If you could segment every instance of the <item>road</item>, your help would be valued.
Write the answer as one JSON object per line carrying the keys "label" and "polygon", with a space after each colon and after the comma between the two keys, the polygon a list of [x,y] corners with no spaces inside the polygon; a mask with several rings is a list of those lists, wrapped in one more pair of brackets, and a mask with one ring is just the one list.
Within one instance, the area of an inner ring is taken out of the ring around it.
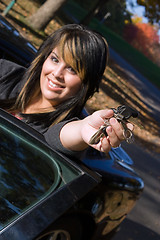
{"label": "road", "polygon": [[[124,142],[123,147],[125,150],[131,157],[135,163],[134,168],[140,175],[143,178],[145,186],[141,197],[131,212],[120,226],[120,228],[116,235],[111,240],[160,240],[160,154],[151,152],[135,143],[130,145],[125,143]],[[129,74],[131,83],[134,84],[141,93],[143,102],[149,107],[151,116],[154,117],[160,124],[160,90],[153,85],[144,77],[138,72],[116,53],[110,48],[110,54],[113,59]]]}
{"label": "road", "polygon": [[143,178],[145,186],[144,190],[140,198],[131,212],[120,226],[120,229],[116,235],[111,240],[160,240],[160,170],[159,172],[160,166],[160,154],[154,154],[139,146],[135,144],[130,145],[126,144],[123,144],[123,147],[127,153],[131,156],[135,164],[134,167],[139,174]]}
{"label": "road", "polygon": [[111,48],[109,49],[110,53],[110,56],[116,63],[122,67],[129,76],[129,81],[133,84],[134,84],[141,94],[142,98],[142,100],[146,106],[150,109],[150,113],[159,123],[160,121],[160,89],[159,89],[156,87],[142,75],[133,67],[118,54]]}

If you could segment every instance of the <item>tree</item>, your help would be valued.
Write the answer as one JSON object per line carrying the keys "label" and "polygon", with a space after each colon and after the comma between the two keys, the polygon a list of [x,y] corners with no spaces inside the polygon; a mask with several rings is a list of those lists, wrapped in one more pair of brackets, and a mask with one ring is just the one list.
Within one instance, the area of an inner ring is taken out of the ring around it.
{"label": "tree", "polygon": [[145,7],[145,17],[147,17],[150,23],[159,23],[160,25],[160,1],[158,0],[137,0],[137,4],[138,4]]}
{"label": "tree", "polygon": [[76,2],[78,1],[78,3],[81,1],[81,5],[88,11],[87,15],[81,21],[82,24],[88,25],[92,18],[95,17],[101,22],[102,22],[108,27],[120,35],[122,34],[124,23],[126,20],[131,21],[131,17],[129,13],[127,12],[126,7],[126,0],[99,0],[95,1],[91,0],[87,0],[88,6],[90,6],[90,7],[86,9],[86,6],[83,1],[84,0],[75,0]]}
{"label": "tree", "polygon": [[98,0],[97,3],[95,3],[93,7],[89,10],[88,14],[85,16],[83,20],[81,20],[81,24],[88,25],[92,18],[99,12],[106,2],[110,1],[108,0]]}
{"label": "tree", "polygon": [[131,14],[127,11],[126,6],[126,0],[109,0],[103,7],[101,11],[103,13],[107,11],[108,13],[109,11],[111,15],[110,16],[105,22],[105,25],[113,31],[120,35],[124,34],[123,33],[123,29],[126,21],[129,22],[131,22]]}
{"label": "tree", "polygon": [[45,2],[34,14],[27,18],[27,20],[30,24],[30,25],[36,29],[40,30],[44,30],[45,28],[52,19],[55,14],[62,6],[67,0],[46,0]]}
{"label": "tree", "polygon": [[144,23],[133,19],[133,23],[129,24],[126,24],[124,31],[124,38],[134,47],[140,51],[148,58],[159,66],[160,66],[160,49],[158,33],[158,29],[154,26],[149,23]]}

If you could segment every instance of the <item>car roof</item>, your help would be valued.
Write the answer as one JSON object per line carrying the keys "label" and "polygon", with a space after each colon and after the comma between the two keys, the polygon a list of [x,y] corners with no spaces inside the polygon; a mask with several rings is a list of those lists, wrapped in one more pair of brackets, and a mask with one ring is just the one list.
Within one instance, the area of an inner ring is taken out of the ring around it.
{"label": "car roof", "polygon": [[23,64],[21,65],[25,65],[28,63],[32,60],[37,50],[29,41],[22,36],[21,35],[18,30],[7,21],[4,17],[0,15],[0,50],[8,53],[8,55],[13,55],[14,58],[17,62]]}

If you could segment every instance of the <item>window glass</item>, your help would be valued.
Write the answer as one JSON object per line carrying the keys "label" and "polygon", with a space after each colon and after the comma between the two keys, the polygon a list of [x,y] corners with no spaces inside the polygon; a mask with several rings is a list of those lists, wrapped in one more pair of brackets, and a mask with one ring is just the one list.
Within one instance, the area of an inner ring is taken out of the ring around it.
{"label": "window glass", "polygon": [[57,188],[67,183],[77,177],[81,173],[77,170],[64,161],[48,148],[40,142],[26,133],[22,130],[8,122],[7,123],[4,119],[0,119],[0,230],[7,224],[14,219],[20,215],[29,208],[45,197]]}

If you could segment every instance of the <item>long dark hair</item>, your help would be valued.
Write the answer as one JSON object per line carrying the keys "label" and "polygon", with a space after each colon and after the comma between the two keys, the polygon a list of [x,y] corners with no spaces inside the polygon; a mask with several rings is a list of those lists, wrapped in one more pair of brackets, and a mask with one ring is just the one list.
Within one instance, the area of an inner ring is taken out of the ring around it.
{"label": "long dark hair", "polygon": [[82,85],[80,91],[75,96],[68,99],[64,102],[56,106],[56,110],[49,111],[44,113],[34,114],[30,114],[30,118],[34,121],[44,122],[48,126],[65,119],[69,119],[76,116],[80,117],[79,116],[87,100],[99,89],[99,85],[106,67],[108,58],[108,46],[106,41],[100,34],[85,27],[81,25],[75,24],[68,24],[57,30],[51,35],[46,39],[39,49],[37,55],[28,69],[25,76],[26,82],[18,97],[16,102],[13,108],[22,112],[30,102],[32,98],[37,96],[40,92],[40,76],[42,68],[44,62],[56,46],[60,46],[62,58],[67,63],[77,72],[82,80]]}

